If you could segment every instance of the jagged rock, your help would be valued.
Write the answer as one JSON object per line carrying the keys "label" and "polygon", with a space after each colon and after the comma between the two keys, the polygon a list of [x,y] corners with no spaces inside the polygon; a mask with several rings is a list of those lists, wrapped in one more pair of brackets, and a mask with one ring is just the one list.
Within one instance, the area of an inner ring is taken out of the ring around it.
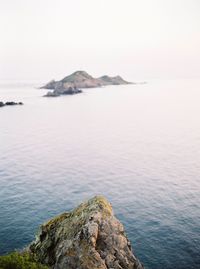
{"label": "jagged rock", "polygon": [[113,215],[112,207],[104,197],[98,196],[79,206],[71,212],[62,214],[42,225],[38,233],[35,241],[31,244],[30,249],[39,261],[49,266],[54,269],[144,269],[143,265],[139,262],[132,252],[131,245],[125,234],[123,226]]}

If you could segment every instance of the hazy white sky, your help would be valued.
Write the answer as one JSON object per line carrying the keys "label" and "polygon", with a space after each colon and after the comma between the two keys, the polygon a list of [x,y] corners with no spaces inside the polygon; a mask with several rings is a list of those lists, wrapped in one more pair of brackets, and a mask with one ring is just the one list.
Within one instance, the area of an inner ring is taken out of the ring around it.
{"label": "hazy white sky", "polygon": [[0,79],[59,79],[76,70],[85,70],[96,76],[107,74],[113,75],[119,74],[130,80],[136,79],[190,77],[200,77],[200,0],[0,0]]}

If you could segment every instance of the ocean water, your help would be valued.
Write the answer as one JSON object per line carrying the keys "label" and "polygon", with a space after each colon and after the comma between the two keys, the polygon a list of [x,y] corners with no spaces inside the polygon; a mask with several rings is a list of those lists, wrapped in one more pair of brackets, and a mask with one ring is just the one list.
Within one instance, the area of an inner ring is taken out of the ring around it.
{"label": "ocean water", "polygon": [[43,98],[42,96],[46,91],[34,88],[39,84],[0,82],[0,101],[23,101],[25,106],[4,107],[0,109],[0,254],[4,254],[13,250],[22,248],[32,241],[39,225],[59,213],[70,210],[81,202],[95,195],[101,194],[107,197],[112,204],[116,215],[124,225],[135,253],[148,269],[185,269],[200,268],[200,80],[155,80],[143,85],[114,86],[85,90],[83,94],[53,98]]}

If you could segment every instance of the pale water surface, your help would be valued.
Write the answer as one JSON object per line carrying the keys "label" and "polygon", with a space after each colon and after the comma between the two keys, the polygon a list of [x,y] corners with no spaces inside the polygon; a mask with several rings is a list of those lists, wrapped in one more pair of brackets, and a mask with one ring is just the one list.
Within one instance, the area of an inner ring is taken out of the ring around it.
{"label": "pale water surface", "polygon": [[84,200],[98,194],[104,194],[113,205],[117,217],[123,222],[136,254],[148,269],[183,269],[200,268],[200,80],[172,80],[170,81],[150,81],[145,85],[113,86],[104,88],[85,90],[84,94],[54,98],[45,98],[41,97],[46,91],[35,89],[36,84],[18,83],[10,83],[2,82],[0,88],[0,100],[5,101],[24,101],[25,106],[6,107],[0,108],[0,254],[25,247],[32,239],[39,225],[56,214],[69,210]]}

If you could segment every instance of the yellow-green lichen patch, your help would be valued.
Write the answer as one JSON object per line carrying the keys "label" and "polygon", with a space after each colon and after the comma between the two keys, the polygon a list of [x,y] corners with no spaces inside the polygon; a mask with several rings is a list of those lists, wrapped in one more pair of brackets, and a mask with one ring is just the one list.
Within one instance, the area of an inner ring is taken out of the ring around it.
{"label": "yellow-green lichen patch", "polygon": [[103,217],[107,217],[112,215],[112,208],[109,202],[102,196],[95,196],[95,197],[86,202],[81,204],[71,212],[66,212],[62,214],[57,216],[43,224],[42,227],[44,227],[48,230],[65,221],[65,224],[69,221],[77,222],[77,224],[82,224],[83,221],[87,219],[87,217],[90,217],[91,213],[94,213],[100,210],[103,214],[102,213]]}
{"label": "yellow-green lichen patch", "polygon": [[62,221],[70,216],[70,213],[65,212],[65,213],[59,215],[50,220],[42,225],[42,227],[46,227],[47,231],[48,230],[54,227],[58,224],[62,222]]}
{"label": "yellow-green lichen patch", "polygon": [[99,212],[100,210],[103,214],[102,215],[103,217],[107,217],[112,215],[112,208],[109,202],[102,196],[95,196],[95,197],[77,207],[74,211],[72,211],[73,216],[74,216],[78,218],[85,218],[91,215],[91,213]]}
{"label": "yellow-green lichen patch", "polygon": [[101,196],[97,196],[92,199],[88,201],[90,202],[88,203],[97,204],[99,208],[103,211],[103,216],[107,217],[112,215],[113,213],[112,207],[110,203],[107,201],[105,197]]}
{"label": "yellow-green lichen patch", "polygon": [[13,253],[4,256],[0,256],[0,269],[48,269],[48,267],[41,264],[36,261],[34,256],[28,252],[21,253],[17,252],[13,252]]}

